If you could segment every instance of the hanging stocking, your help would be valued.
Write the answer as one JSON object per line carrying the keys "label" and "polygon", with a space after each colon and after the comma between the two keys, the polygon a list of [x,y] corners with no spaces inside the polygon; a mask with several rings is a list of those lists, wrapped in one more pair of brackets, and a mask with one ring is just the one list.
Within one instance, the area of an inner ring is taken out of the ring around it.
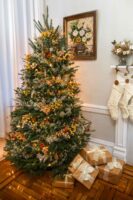
{"label": "hanging stocking", "polygon": [[129,117],[132,122],[133,122],[133,96],[128,106]]}
{"label": "hanging stocking", "polygon": [[123,119],[127,119],[129,115],[128,106],[128,104],[130,100],[133,95],[133,84],[129,83],[127,84],[125,84],[124,94],[123,95],[119,103],[119,104],[122,114]]}
{"label": "hanging stocking", "polygon": [[114,84],[113,85],[110,97],[108,103],[108,105],[109,111],[113,120],[117,120],[118,118],[118,104],[121,97],[123,93],[124,88],[123,86],[118,83],[120,82],[117,82]]}

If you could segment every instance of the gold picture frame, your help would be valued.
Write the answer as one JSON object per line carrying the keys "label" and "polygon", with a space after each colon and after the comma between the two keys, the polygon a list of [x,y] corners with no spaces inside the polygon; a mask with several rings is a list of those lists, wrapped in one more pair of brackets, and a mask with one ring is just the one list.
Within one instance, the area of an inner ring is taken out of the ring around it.
{"label": "gold picture frame", "polygon": [[65,36],[67,40],[68,49],[69,47],[73,52],[74,56],[74,60],[95,60],[97,57],[97,52],[96,29],[96,19],[97,11],[90,11],[92,12],[87,12],[70,16],[64,17],[63,22],[63,27]]}

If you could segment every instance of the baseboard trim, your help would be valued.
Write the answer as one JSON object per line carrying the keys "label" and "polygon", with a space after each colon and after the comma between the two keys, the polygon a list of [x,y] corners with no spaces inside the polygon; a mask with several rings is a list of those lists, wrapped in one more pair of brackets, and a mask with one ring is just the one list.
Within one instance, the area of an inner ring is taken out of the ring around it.
{"label": "baseboard trim", "polygon": [[125,161],[126,161],[126,156],[127,152],[126,148],[117,146],[114,146],[113,153],[114,156],[119,158]]}
{"label": "baseboard trim", "polygon": [[91,104],[85,103],[84,103],[80,106],[82,106],[82,111],[85,111],[95,113],[107,115],[109,115],[108,108],[105,106]]}
{"label": "baseboard trim", "polygon": [[101,144],[106,145],[104,146],[114,147],[114,143],[106,140],[99,139],[97,138],[91,137],[90,140],[90,142],[95,142],[93,143]]}
{"label": "baseboard trim", "polygon": [[99,145],[103,145],[109,149],[111,153],[113,153],[114,143],[109,141],[100,139],[98,138],[90,137],[90,143],[93,143]]}

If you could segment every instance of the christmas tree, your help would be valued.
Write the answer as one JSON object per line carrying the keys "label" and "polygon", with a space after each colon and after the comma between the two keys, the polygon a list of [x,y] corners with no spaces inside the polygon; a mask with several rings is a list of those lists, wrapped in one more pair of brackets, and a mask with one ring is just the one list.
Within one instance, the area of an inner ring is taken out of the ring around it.
{"label": "christmas tree", "polygon": [[49,23],[48,13],[48,9],[46,16],[43,16],[44,22],[44,26],[39,22],[34,21],[35,25],[39,32],[39,36],[33,41],[29,40],[29,43],[32,48],[32,53],[27,55],[24,60],[24,67],[21,73],[21,78],[22,82],[21,87],[17,88],[16,93],[16,106],[14,110],[11,114],[11,131],[8,135],[7,141],[5,149],[7,152],[7,158],[18,167],[32,173],[37,173],[49,169],[53,170],[56,174],[63,174],[67,169],[69,164],[89,139],[89,131],[90,123],[84,119],[81,113],[81,109],[79,99],[76,95],[80,92],[79,85],[74,79],[77,68],[73,67],[72,56],[72,52],[67,47],[65,39],[58,26],[55,30],[52,24],[52,19]]}

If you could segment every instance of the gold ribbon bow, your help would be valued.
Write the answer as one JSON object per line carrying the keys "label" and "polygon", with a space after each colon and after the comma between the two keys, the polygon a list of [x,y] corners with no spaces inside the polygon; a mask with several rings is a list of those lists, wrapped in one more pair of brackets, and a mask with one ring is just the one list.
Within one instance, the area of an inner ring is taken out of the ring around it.
{"label": "gold ribbon bow", "polygon": [[80,170],[81,174],[79,178],[80,180],[84,181],[88,181],[93,182],[94,180],[94,178],[90,175],[94,170],[94,168],[87,163],[84,163],[81,165],[80,166],[78,169]]}
{"label": "gold ribbon bow", "polygon": [[116,160],[118,159],[114,158],[113,158],[112,162],[110,162],[105,166],[106,170],[109,170],[107,171],[114,169],[115,168],[122,169],[122,166],[120,162]]}
{"label": "gold ribbon bow", "polygon": [[104,149],[101,149],[101,148],[97,146],[93,146],[92,149],[87,151],[88,155],[89,153],[93,153],[93,159],[96,161],[98,161],[101,157],[105,162],[106,160],[105,152],[108,150]]}

